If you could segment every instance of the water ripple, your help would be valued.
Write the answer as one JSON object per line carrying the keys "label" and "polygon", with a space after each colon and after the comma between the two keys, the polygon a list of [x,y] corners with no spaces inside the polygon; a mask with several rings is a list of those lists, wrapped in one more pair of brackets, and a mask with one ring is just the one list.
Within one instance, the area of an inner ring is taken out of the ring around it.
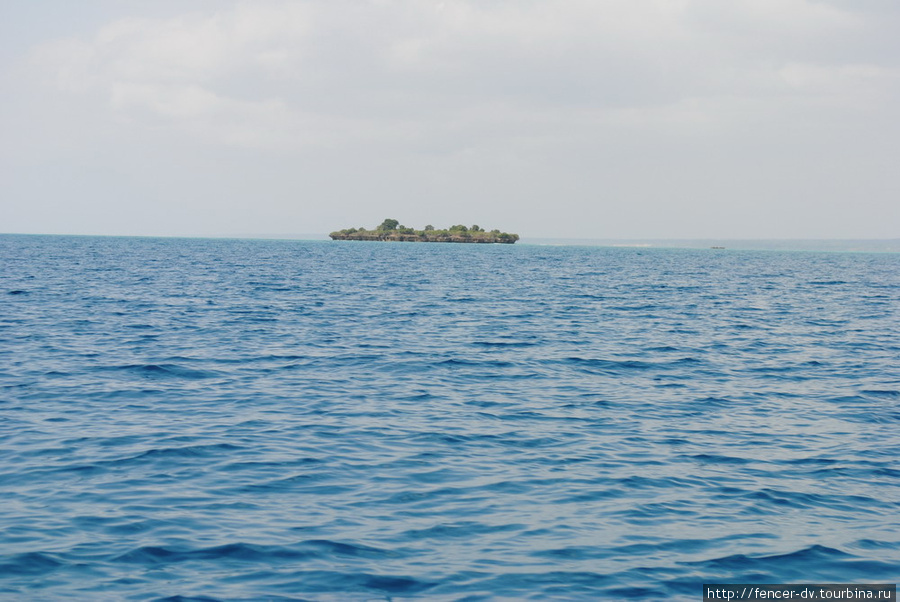
{"label": "water ripple", "polygon": [[896,427],[900,418],[900,266],[895,255],[746,252],[554,247],[2,236],[0,347],[0,596],[12,599],[257,600],[697,599],[705,582],[894,582],[900,570],[900,442]]}

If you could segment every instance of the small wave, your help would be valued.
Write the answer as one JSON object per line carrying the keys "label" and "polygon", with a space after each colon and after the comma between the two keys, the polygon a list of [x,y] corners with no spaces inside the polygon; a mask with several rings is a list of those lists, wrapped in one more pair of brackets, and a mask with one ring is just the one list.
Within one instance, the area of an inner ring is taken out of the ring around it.
{"label": "small wave", "polygon": [[852,555],[837,549],[820,545],[813,545],[788,553],[756,557],[743,554],[737,554],[705,561],[699,563],[711,568],[731,568],[770,562],[781,562],[792,563],[798,561],[813,561],[820,562],[852,558]]}
{"label": "small wave", "polygon": [[263,545],[240,542],[195,549],[181,549],[173,547],[155,546],[142,546],[113,558],[113,562],[147,565],[168,565],[197,560],[205,560],[214,561],[229,560],[253,563],[273,564],[318,558],[353,558],[384,559],[402,557],[398,552],[357,544],[351,544],[324,539],[303,541],[293,545]]}
{"label": "small wave", "polygon": [[187,368],[174,364],[127,364],[129,365],[111,366],[96,369],[115,372],[133,373],[150,378],[166,378],[203,379],[214,378],[222,375],[214,371],[198,370]]}
{"label": "small wave", "polygon": [[525,529],[525,525],[518,524],[491,525],[478,522],[467,521],[448,524],[444,523],[423,529],[410,529],[403,534],[405,539],[416,541],[422,540],[467,539],[477,535],[508,532],[516,532]]}
{"label": "small wave", "polygon": [[870,550],[895,550],[897,545],[896,541],[877,540],[869,539],[861,539],[854,543],[855,547]]}
{"label": "small wave", "polygon": [[216,456],[224,452],[240,450],[244,449],[243,447],[228,443],[219,443],[217,444],[197,445],[181,447],[157,448],[150,449],[131,457],[113,461],[117,464],[129,463],[137,460],[150,459],[159,459],[166,460],[174,458],[208,457]]}
{"label": "small wave", "polygon": [[631,305],[609,306],[608,309],[618,311],[643,311],[656,310],[661,309],[661,306],[653,304],[641,304],[637,305]]}
{"label": "small wave", "polygon": [[438,365],[447,366],[460,366],[483,367],[499,368],[512,367],[517,366],[514,363],[505,361],[491,360],[475,360],[452,358],[438,362],[437,363]]}
{"label": "small wave", "polygon": [[861,391],[862,395],[863,394],[869,395],[877,397],[883,397],[896,398],[900,397],[900,391],[891,389],[866,389]]}
{"label": "small wave", "polygon": [[472,344],[474,345],[484,347],[507,347],[511,348],[522,347],[531,347],[536,345],[538,343],[531,342],[515,341],[511,342],[497,341],[477,341]]}
{"label": "small wave", "polygon": [[65,564],[50,554],[38,552],[29,552],[14,555],[7,558],[7,562],[0,562],[0,575],[42,575],[53,571]]}
{"label": "small wave", "polygon": [[576,357],[569,357],[564,360],[587,371],[613,372],[625,370],[628,371],[653,369],[654,363],[636,360],[610,360]]}
{"label": "small wave", "polygon": [[635,556],[643,557],[664,552],[700,552],[718,546],[720,542],[716,539],[673,539],[673,540],[650,543],[642,543],[613,546],[570,546],[536,551],[531,554],[536,557],[559,558],[583,560],[602,559],[612,557]]}
{"label": "small wave", "polygon": [[726,575],[739,582],[747,576],[752,576],[754,582],[788,582],[800,579],[827,579],[839,573],[844,580],[863,578],[883,578],[896,567],[889,568],[889,564],[875,561],[861,561],[854,556],[838,549],[820,545],[813,545],[795,551],[776,555],[758,556],[738,554],[696,562],[689,562],[684,564],[697,566],[709,576]]}
{"label": "small wave", "polygon": [[[211,598],[208,596],[183,596],[178,595],[174,596],[167,596],[164,598],[154,598],[152,602],[222,602],[222,598]],[[273,598],[267,595],[266,600],[278,601],[278,598]],[[301,602],[294,598],[290,598],[295,602]]]}
{"label": "small wave", "polygon": [[706,464],[750,464],[752,461],[745,458],[723,455],[702,453],[689,456],[688,457]]}
{"label": "small wave", "polygon": [[669,369],[688,365],[701,364],[702,360],[691,357],[680,358],[676,360],[668,361],[618,360],[576,357],[567,357],[563,361],[574,366],[579,370],[584,372],[601,374],[629,372],[639,372],[651,370]]}

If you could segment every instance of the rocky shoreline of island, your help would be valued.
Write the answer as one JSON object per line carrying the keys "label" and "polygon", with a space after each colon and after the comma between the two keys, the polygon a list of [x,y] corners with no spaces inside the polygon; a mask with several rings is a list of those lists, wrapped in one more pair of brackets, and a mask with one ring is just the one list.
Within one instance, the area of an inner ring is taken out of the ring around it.
{"label": "rocky shoreline of island", "polygon": [[457,224],[445,229],[437,229],[430,225],[426,225],[424,229],[418,230],[400,224],[398,220],[392,219],[385,219],[380,225],[373,229],[359,228],[350,228],[330,233],[329,237],[334,240],[413,242],[477,243],[486,244],[514,244],[519,238],[518,234],[502,232],[496,229],[488,231],[477,225],[468,226]]}

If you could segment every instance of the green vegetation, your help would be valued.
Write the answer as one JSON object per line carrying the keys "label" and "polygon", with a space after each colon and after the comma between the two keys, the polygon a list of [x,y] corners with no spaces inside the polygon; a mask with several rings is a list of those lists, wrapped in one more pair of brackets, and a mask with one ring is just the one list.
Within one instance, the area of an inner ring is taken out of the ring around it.
{"label": "green vegetation", "polygon": [[519,239],[519,235],[502,232],[496,229],[488,231],[477,225],[467,226],[460,224],[454,225],[446,229],[436,229],[430,224],[425,226],[424,230],[417,230],[403,225],[396,219],[385,219],[380,225],[370,231],[364,228],[350,228],[332,232],[329,236],[334,240],[394,241],[405,242],[441,242],[464,243],[490,243],[513,244]]}

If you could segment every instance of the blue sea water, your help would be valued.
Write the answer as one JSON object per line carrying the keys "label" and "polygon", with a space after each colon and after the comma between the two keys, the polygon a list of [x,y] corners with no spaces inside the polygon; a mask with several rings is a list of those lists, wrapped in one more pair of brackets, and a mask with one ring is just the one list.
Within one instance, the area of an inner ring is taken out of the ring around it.
{"label": "blue sea water", "polygon": [[0,245],[0,598],[14,600],[700,600],[702,582],[897,582],[900,570],[900,254],[426,244],[25,236],[4,235]]}

